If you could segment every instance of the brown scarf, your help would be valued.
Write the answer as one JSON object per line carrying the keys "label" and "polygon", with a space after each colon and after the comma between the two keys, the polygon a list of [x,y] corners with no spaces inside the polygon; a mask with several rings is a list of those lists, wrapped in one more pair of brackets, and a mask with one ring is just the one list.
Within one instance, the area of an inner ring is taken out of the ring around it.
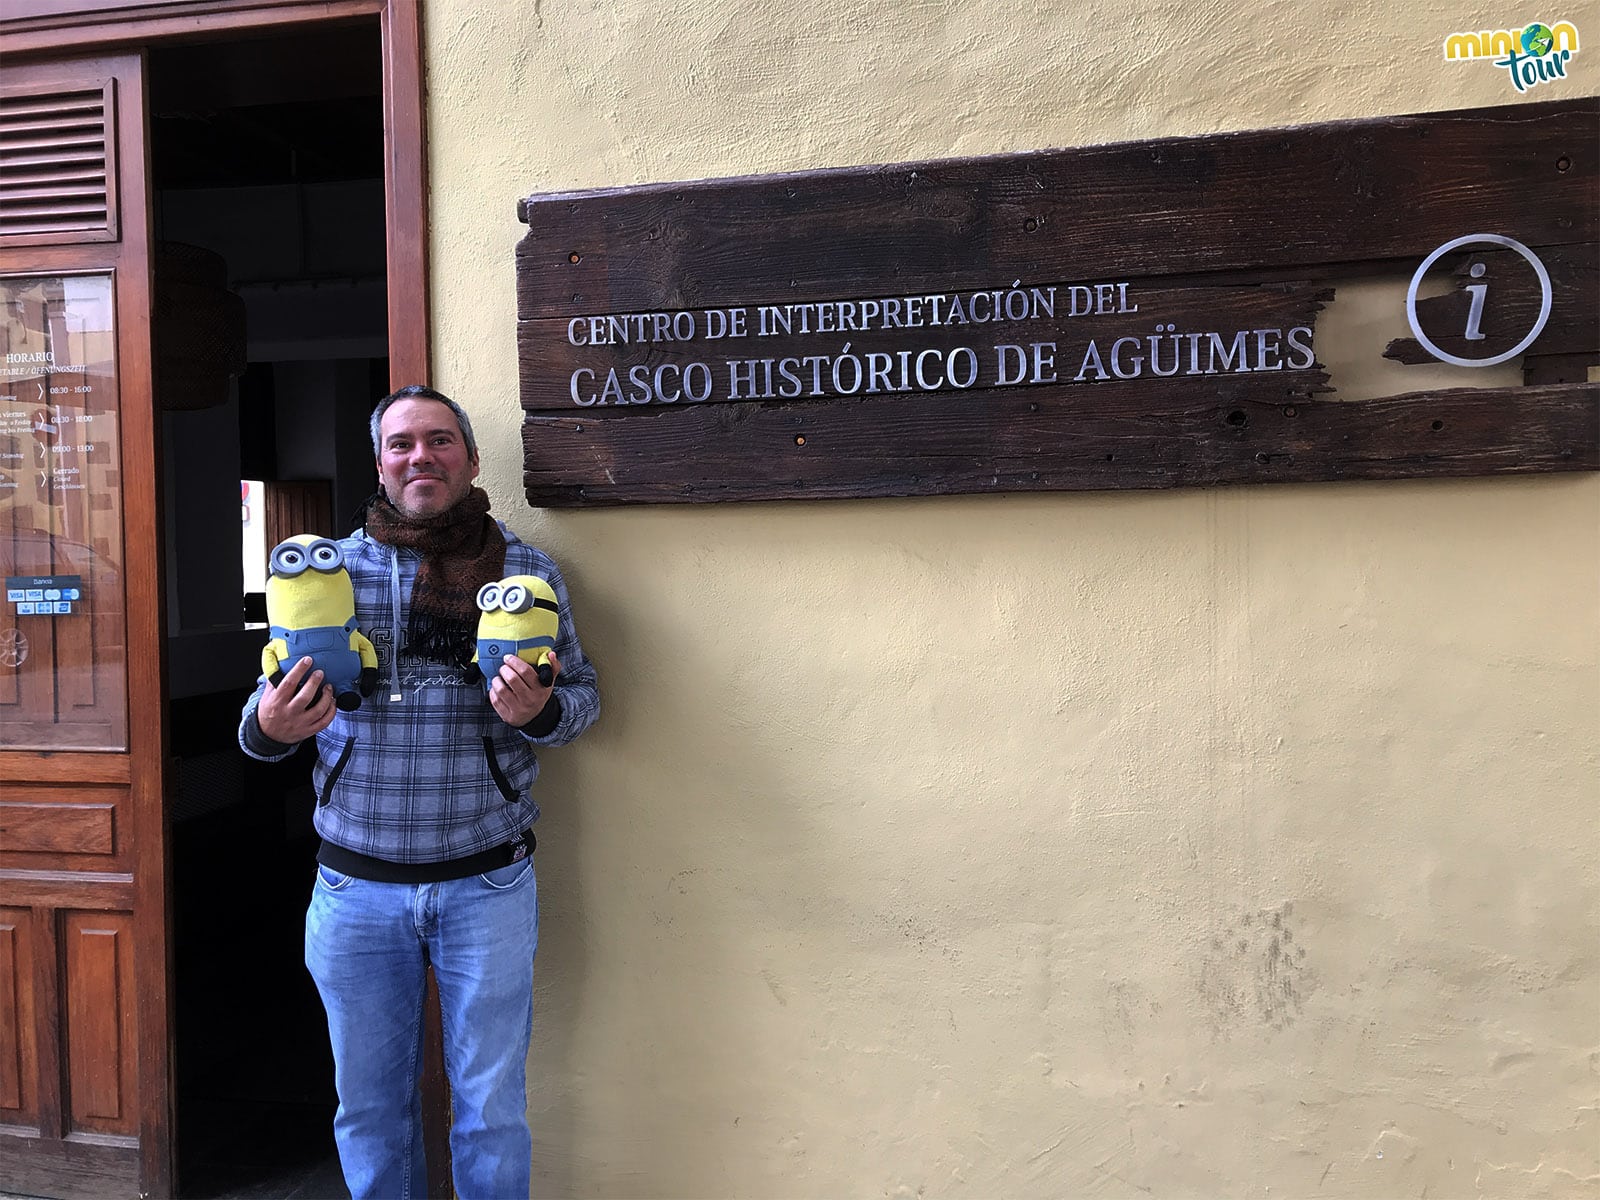
{"label": "brown scarf", "polygon": [[423,558],[412,589],[406,650],[436,661],[466,663],[475,649],[478,591],[484,584],[499,580],[504,573],[506,542],[496,522],[489,515],[489,498],[482,488],[475,487],[454,507],[433,517],[411,518],[400,512],[381,492],[369,501],[365,515],[365,530],[381,543],[417,551]]}

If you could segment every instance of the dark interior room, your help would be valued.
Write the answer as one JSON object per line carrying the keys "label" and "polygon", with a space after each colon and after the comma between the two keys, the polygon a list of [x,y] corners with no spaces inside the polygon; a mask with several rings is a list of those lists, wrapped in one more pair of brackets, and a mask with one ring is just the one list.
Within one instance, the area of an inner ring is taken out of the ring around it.
{"label": "dark interior room", "polygon": [[379,26],[370,20],[315,33],[160,48],[150,58],[154,182],[156,386],[163,426],[169,754],[176,762],[176,792],[171,799],[179,1187],[187,1197],[344,1196],[332,1140],[333,1078],[320,1004],[302,962],[304,911],[315,869],[309,758],[303,751],[280,765],[246,759],[235,742],[239,710],[255,684],[266,637],[261,581],[265,550],[292,533],[346,534],[376,481],[366,421],[374,400],[388,390]]}

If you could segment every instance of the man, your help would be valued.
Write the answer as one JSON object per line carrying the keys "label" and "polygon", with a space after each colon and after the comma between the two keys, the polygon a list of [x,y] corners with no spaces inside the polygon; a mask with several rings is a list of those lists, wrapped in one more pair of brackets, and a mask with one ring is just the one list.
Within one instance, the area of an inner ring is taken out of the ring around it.
{"label": "man", "polygon": [[[311,659],[301,658],[274,687],[263,681],[244,708],[239,743],[252,757],[276,761],[315,736],[316,829],[323,839],[307,922],[306,960],[327,1010],[339,1099],[334,1132],[352,1197],[412,1197],[427,1193],[418,1094],[425,965],[434,966],[442,1015],[445,1065],[453,1097],[452,1152],[456,1193],[464,1200],[529,1196],[532,1149],[526,1120],[525,1067],[532,1021],[532,972],[538,924],[531,827],[540,811],[527,792],[539,773],[534,747],[565,745],[591,725],[600,708],[596,677],[577,640],[564,582],[553,561],[490,518],[470,421],[457,404],[432,389],[412,385],[382,399],[370,420],[381,488],[367,507],[365,526],[340,544],[354,587],[359,626],[379,649],[379,688],[354,711],[340,712]],[[475,664],[476,596],[483,584],[516,574],[544,577],[558,598],[559,628],[548,686],[528,663],[507,654],[487,690]]]}

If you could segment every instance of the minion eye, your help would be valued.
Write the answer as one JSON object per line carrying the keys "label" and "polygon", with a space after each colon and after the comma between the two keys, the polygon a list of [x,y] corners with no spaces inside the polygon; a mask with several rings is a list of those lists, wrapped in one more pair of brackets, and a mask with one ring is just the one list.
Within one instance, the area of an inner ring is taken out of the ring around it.
{"label": "minion eye", "polygon": [[312,543],[308,548],[311,566],[327,574],[336,571],[343,566],[342,555],[337,545],[331,541],[324,539]]}
{"label": "minion eye", "polygon": [[505,589],[501,599],[501,605],[507,612],[520,613],[528,611],[532,606],[533,597],[524,585],[513,585]]}
{"label": "minion eye", "polygon": [[297,576],[305,571],[309,562],[305,549],[302,545],[292,542],[285,542],[276,547],[271,554],[269,562],[273,574],[281,577],[290,578]]}
{"label": "minion eye", "polygon": [[476,598],[477,607],[484,612],[492,612],[501,606],[502,593],[499,583],[487,583],[481,587]]}

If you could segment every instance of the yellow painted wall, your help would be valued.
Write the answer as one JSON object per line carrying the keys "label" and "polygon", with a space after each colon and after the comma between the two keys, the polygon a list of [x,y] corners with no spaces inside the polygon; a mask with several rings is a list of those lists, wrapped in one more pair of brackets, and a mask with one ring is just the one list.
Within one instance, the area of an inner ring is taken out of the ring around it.
{"label": "yellow painted wall", "polygon": [[[553,512],[522,500],[512,260],[517,197],[539,191],[1008,151],[1515,102],[1504,71],[1442,61],[1442,38],[1459,27],[1570,16],[1586,40],[1567,79],[1528,96],[1550,100],[1600,91],[1600,23],[1593,10],[1464,12],[1460,5],[1113,5],[591,0],[426,0],[436,384],[470,408],[484,444],[483,481],[509,523],[562,561],[606,698],[601,724],[578,746],[545,755],[539,870],[543,915],[531,1097],[538,1195],[595,1197],[1572,1196],[1600,1194],[1600,869],[1600,479],[1596,476]],[[1352,287],[1318,327],[1321,357],[1370,360],[1396,286]],[[1388,382],[1344,366],[1347,395]]]}

